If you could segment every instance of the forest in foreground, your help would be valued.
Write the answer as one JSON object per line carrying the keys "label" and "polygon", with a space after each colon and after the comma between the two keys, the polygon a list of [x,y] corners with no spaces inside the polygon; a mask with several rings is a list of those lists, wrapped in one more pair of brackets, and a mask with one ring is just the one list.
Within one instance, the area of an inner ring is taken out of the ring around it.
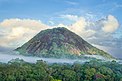
{"label": "forest in foreground", "polygon": [[50,64],[45,62],[46,61],[41,60],[37,60],[37,62],[35,63],[30,63],[23,61],[25,60],[19,59],[14,59],[6,63],[0,63],[0,81],[122,81],[122,64],[117,63],[116,61],[108,62],[103,62],[99,60],[91,60],[90,62],[86,62],[83,64],[76,62],[74,64],[70,64],[62,63],[64,64],[58,63],[54,63]]}

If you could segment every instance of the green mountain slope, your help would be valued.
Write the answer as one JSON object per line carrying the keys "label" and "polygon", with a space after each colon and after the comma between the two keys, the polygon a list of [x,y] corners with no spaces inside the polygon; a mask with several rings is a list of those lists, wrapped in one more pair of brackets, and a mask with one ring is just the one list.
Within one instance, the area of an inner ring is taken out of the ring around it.
{"label": "green mountain slope", "polygon": [[20,47],[19,47],[16,49],[15,50],[19,52],[21,54],[25,55],[29,55],[42,57],[46,57],[63,58],[67,58],[82,57],[82,55],[100,55],[104,57],[110,58],[114,58],[112,56],[105,52],[93,46],[87,42],[79,36],[65,28],[61,27],[63,28],[58,27],[60,28],[56,28],[44,30],[40,32],[30,40],[26,43]]}

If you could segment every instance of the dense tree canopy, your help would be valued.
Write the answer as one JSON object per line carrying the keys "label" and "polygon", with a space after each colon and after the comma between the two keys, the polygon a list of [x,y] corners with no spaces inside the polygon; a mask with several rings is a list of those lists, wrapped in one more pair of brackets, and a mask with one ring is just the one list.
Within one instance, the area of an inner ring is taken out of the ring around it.
{"label": "dense tree canopy", "polygon": [[7,63],[0,63],[0,81],[122,81],[122,65],[115,62],[116,61],[110,62],[102,62],[97,60],[93,60],[89,62],[87,62],[83,64],[78,63],[70,64],[59,64],[55,63],[51,64],[47,64],[47,63],[41,60],[39,60],[35,63],[29,63],[24,61],[20,59],[15,59],[10,61],[6,64]]}

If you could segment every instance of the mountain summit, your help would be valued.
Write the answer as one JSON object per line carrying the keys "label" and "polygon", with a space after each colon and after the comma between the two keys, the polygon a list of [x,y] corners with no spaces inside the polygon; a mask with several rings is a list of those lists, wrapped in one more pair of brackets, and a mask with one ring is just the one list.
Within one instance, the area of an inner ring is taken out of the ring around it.
{"label": "mountain summit", "polygon": [[82,55],[98,55],[108,58],[112,58],[112,56],[105,52],[93,46],[87,42],[79,36],[67,29],[62,27],[57,27],[59,28],[56,28],[44,30],[40,32],[30,40],[26,43],[20,47],[19,47],[16,49],[14,49],[20,53],[20,54],[27,55],[37,56],[41,57],[45,57],[50,58],[48,57],[61,58],[67,58],[82,57]]}

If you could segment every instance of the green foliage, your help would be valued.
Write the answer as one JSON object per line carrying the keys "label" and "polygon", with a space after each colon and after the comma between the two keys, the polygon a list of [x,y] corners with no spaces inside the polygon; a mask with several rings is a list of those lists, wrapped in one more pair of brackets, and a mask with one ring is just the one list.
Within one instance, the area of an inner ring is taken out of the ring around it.
{"label": "green foliage", "polygon": [[114,58],[112,56],[102,50],[101,50],[97,48],[93,47],[87,51],[89,52],[87,53],[95,55],[100,55],[109,59]]}
{"label": "green foliage", "polygon": [[86,55],[84,54],[86,53],[81,51],[80,54],[82,55]]}
{"label": "green foliage", "polygon": [[108,62],[102,62],[98,60],[93,60],[89,62],[87,62],[83,64],[78,63],[70,64],[58,64],[56,63],[52,64],[48,64],[45,62],[41,60],[39,60],[35,63],[29,63],[17,58],[12,60],[6,64],[7,63],[0,63],[0,81],[122,81],[122,65],[115,62],[116,61]]}

